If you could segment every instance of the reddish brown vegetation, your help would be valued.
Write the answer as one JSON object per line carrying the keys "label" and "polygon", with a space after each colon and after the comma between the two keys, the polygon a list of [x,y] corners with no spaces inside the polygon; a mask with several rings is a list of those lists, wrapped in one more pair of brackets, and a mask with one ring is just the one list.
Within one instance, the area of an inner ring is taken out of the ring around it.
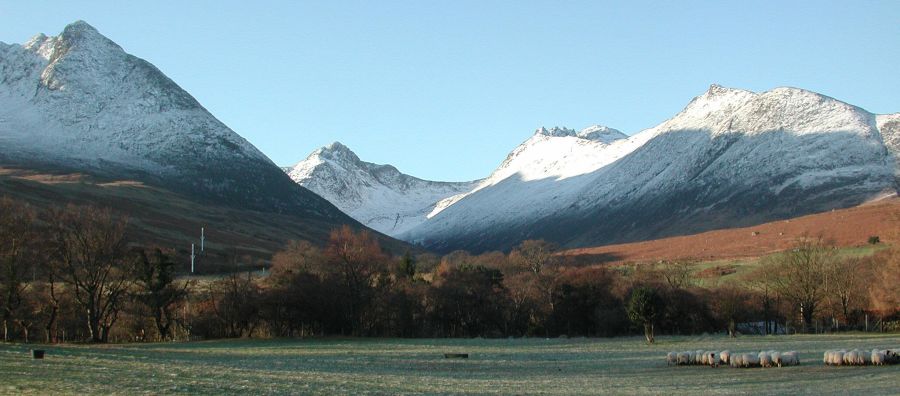
{"label": "reddish brown vegetation", "polygon": [[642,242],[567,250],[563,255],[575,256],[584,261],[595,259],[608,263],[641,262],[690,258],[702,260],[710,260],[757,257],[789,249],[804,237],[819,237],[841,247],[864,246],[870,236],[879,236],[882,243],[892,243],[898,241],[900,232],[900,199],[895,198],[857,207],[773,222],[751,227],[713,231],[694,235],[682,236]]}

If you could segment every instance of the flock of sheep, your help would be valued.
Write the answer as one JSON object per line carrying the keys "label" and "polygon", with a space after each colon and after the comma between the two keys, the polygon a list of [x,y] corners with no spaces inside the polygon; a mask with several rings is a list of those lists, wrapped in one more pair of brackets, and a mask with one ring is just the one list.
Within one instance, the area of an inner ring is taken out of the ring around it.
{"label": "flock of sheep", "polygon": [[830,350],[825,352],[823,358],[823,362],[827,365],[839,366],[844,365],[875,365],[896,364],[900,363],[900,350],[885,350],[873,349],[871,352],[855,349],[850,351],[842,350]]}
{"label": "flock of sheep", "polygon": [[746,367],[766,367],[799,365],[799,354],[795,351],[784,352],[774,351],[763,351],[756,353],[733,353],[727,350],[723,351],[707,351],[699,350],[697,351],[669,352],[666,357],[667,365],[704,365],[714,367],[725,365],[735,368]]}
{"label": "flock of sheep", "polygon": [[[795,351],[781,352],[772,350],[755,353],[733,353],[727,350],[723,351],[712,351],[696,350],[698,351],[669,352],[666,356],[667,365],[703,365],[713,367],[725,365],[735,368],[788,366],[800,364],[799,354]],[[874,349],[870,352],[855,349],[851,351],[841,350],[829,350],[824,353],[823,362],[827,365],[875,365],[896,364],[900,363],[900,350],[886,350]]]}

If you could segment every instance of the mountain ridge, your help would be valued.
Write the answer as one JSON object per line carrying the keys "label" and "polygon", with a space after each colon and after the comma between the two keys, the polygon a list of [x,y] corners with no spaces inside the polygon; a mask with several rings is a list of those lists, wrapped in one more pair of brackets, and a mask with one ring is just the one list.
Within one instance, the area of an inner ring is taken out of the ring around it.
{"label": "mountain ridge", "polygon": [[[513,151],[504,163],[475,190],[455,198],[422,224],[399,237],[442,251],[460,249],[481,250],[508,249],[522,239],[548,239],[567,247],[592,246],[608,243],[628,242],[763,222],[858,204],[887,192],[897,193],[896,147],[887,146],[876,123],[896,129],[895,117],[873,115],[860,108],[811,91],[786,86],[759,93],[713,85],[707,91],[691,100],[682,111],[657,126],[578,155],[532,136]],[[519,166],[509,166],[521,156],[532,157]],[[569,137],[553,136],[547,141],[557,141]]]}
{"label": "mountain ridge", "polygon": [[363,161],[351,150],[339,142],[335,142],[313,151],[307,158],[284,170],[291,179],[327,199],[353,218],[374,229],[389,235],[398,235],[421,222],[439,200],[447,196],[458,194],[471,188],[474,182],[445,182],[429,181],[405,174],[392,165],[381,165]]}
{"label": "mountain ridge", "polygon": [[263,153],[212,115],[195,99],[150,63],[130,54],[84,21],[78,21],[65,27],[58,36],[37,35],[23,45],[0,43],[0,143],[0,161],[10,165],[53,167],[68,171],[85,171],[104,176],[136,179],[188,193],[198,199],[247,207],[257,210],[331,219],[337,222],[356,223],[320,197],[293,184]]}

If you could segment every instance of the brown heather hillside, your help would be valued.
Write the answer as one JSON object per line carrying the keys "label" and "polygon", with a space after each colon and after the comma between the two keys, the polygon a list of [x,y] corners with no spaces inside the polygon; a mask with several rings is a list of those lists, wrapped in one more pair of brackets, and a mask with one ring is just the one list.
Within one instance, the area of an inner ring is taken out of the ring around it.
{"label": "brown heather hillside", "polygon": [[616,263],[682,259],[694,259],[704,261],[758,257],[787,249],[804,237],[821,238],[840,247],[855,247],[867,245],[869,236],[878,236],[882,243],[894,243],[900,240],[900,198],[890,198],[852,208],[833,211],[767,223],[750,227],[711,231],[693,235],[674,237],[648,241],[569,250],[561,253],[582,262],[605,263]]}

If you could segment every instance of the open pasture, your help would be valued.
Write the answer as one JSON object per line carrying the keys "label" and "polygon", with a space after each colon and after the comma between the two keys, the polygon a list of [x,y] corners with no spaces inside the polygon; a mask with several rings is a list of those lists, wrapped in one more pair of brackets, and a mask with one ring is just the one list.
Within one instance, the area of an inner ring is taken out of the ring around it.
{"label": "open pasture", "polygon": [[[0,344],[0,394],[165,394],[176,393],[207,394],[410,394],[414,393],[495,394],[654,394],[713,391],[717,394],[900,394],[900,366],[829,367],[822,364],[823,351],[838,348],[858,348],[863,349],[900,347],[900,335],[847,334],[843,335],[749,336],[732,339],[720,336],[658,337],[656,345],[647,346],[637,337],[602,339],[321,339],[295,340],[236,340],[182,343],[48,346],[45,360],[32,360],[29,351],[34,345]],[[736,353],[769,349],[799,351],[801,364],[793,367],[736,369],[695,366],[669,367],[665,361],[666,351],[726,348]],[[443,353],[470,353],[469,359],[445,359]]]}

